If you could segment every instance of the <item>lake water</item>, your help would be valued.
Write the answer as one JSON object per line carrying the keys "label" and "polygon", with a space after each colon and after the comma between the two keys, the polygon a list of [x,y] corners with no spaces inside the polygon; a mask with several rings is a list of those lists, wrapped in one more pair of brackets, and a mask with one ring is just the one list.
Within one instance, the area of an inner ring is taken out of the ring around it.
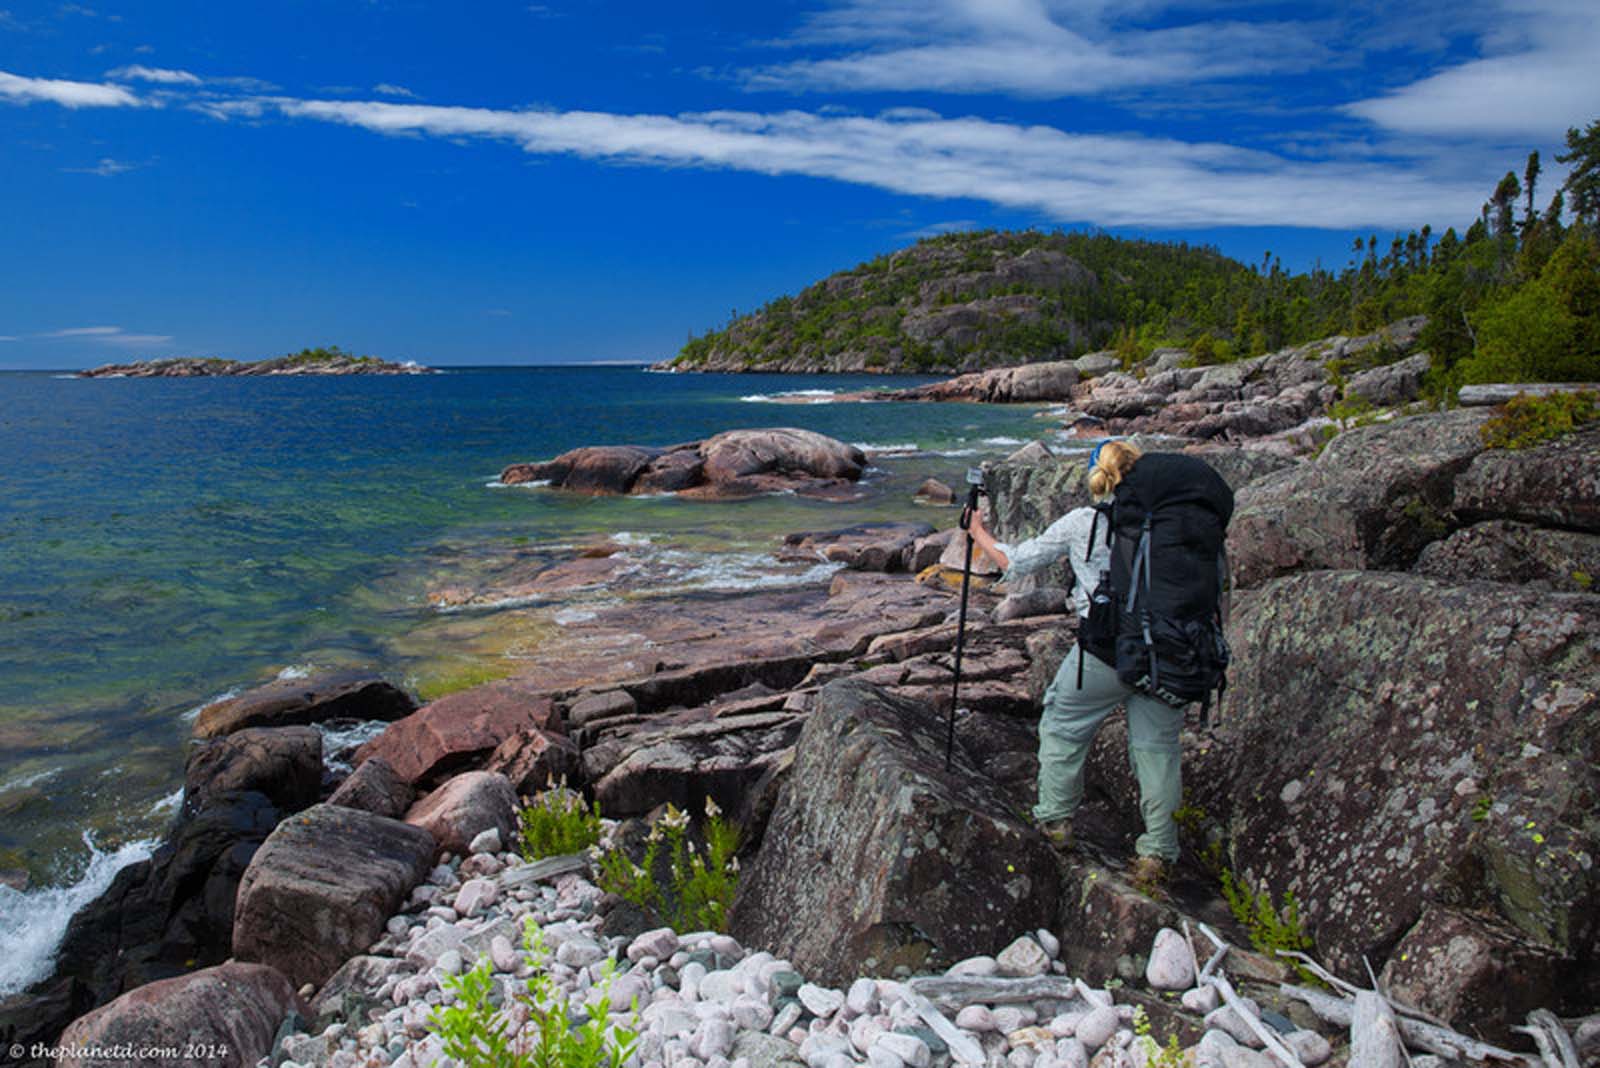
{"label": "lake water", "polygon": [[[890,518],[951,519],[910,502],[916,485],[931,475],[959,487],[962,469],[1050,431],[1032,408],[976,405],[769,403],[782,393],[915,385],[911,378],[651,374],[639,368],[464,368],[427,376],[81,380],[42,373],[0,373],[0,870],[28,870],[34,887],[25,896],[0,885],[0,945],[46,934],[37,916],[69,911],[155,836],[176,809],[191,713],[208,699],[289,673],[346,665],[375,669],[428,695],[505,671],[508,648],[537,638],[517,630],[516,611],[474,613],[470,625],[430,605],[429,590],[490,579],[508,551],[570,555],[572,546],[617,535],[652,548],[662,583],[730,588],[771,579],[766,560],[781,533]],[[548,458],[583,444],[673,445],[735,427],[799,426],[877,450],[864,501],[828,503],[777,495],[726,504],[659,498],[590,498],[494,484],[505,464]]]}

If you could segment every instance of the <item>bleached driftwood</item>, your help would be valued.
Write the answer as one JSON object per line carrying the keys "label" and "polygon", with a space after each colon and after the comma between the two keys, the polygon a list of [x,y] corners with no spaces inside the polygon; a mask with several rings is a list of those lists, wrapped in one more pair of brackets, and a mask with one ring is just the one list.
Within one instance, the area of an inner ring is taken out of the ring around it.
{"label": "bleached driftwood", "polygon": [[905,984],[941,1007],[963,1007],[974,1004],[990,1004],[1052,1000],[1069,1001],[1079,996],[1074,979],[1056,976],[1044,976],[1016,978],[971,976],[936,976],[912,978]]}
{"label": "bleached driftwood", "polygon": [[1404,1044],[1399,1031],[1398,1018],[1387,1001],[1377,991],[1360,991],[1353,1000],[1350,1026],[1351,1045],[1349,1061],[1350,1068],[1400,1068],[1404,1058]]}
{"label": "bleached driftwood", "polygon": [[1548,397],[1556,394],[1578,392],[1600,392],[1600,383],[1526,383],[1522,384],[1491,384],[1462,386],[1458,394],[1458,401],[1463,407],[1488,406],[1503,404],[1519,393],[1540,397]]}
{"label": "bleached driftwood", "polygon": [[[1527,1066],[1532,1062],[1525,1056],[1465,1036],[1446,1028],[1401,1016],[1397,1018],[1400,1036],[1408,1046],[1451,1059]],[[1280,992],[1307,1004],[1320,1019],[1337,1026],[1351,1027],[1354,1001],[1292,984],[1280,984]]]}
{"label": "bleached driftwood", "polygon": [[[1289,1068],[1304,1068],[1298,1056],[1281,1041],[1271,1029],[1267,1028],[1236,992],[1224,974],[1219,971],[1204,974],[1200,981],[1215,988],[1225,1002],[1263,1043],[1267,1049]],[[1218,955],[1213,962],[1208,962],[1207,968],[1213,968],[1216,960],[1220,960],[1220,953],[1226,950],[1228,944],[1218,936],[1206,924],[1200,924],[1199,928],[1218,950]]]}
{"label": "bleached driftwood", "polygon": [[1513,1030],[1530,1035],[1534,1039],[1547,1068],[1579,1068],[1579,1059],[1575,1045],[1558,1019],[1550,1011],[1541,1009],[1529,1014],[1527,1026],[1513,1028]]}
{"label": "bleached driftwood", "polygon": [[[1363,989],[1336,976],[1307,954],[1299,951],[1278,949],[1278,955],[1296,960],[1308,972],[1332,988],[1353,997]],[[1443,1027],[1448,1027],[1447,1022],[1435,1015],[1398,1000],[1387,991],[1379,991],[1399,1015],[1410,1016]]]}
{"label": "bleached driftwood", "polygon": [[985,1065],[985,1056],[981,1045],[959,1029],[938,1010],[934,1004],[908,984],[904,990],[904,998],[919,1014],[927,1025],[948,1045],[953,1059],[960,1063],[978,1066]]}

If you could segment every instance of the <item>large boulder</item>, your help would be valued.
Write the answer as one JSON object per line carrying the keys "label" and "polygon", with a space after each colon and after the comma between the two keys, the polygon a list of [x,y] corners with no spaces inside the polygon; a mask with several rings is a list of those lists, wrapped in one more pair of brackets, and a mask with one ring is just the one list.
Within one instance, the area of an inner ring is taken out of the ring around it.
{"label": "large boulder", "polygon": [[409,695],[378,676],[359,672],[332,672],[304,678],[279,679],[236,696],[207,705],[199,713],[192,732],[196,738],[213,738],[245,728],[312,724],[334,719],[393,721],[407,715],[417,707]]}
{"label": "large boulder", "polygon": [[551,783],[566,779],[576,780],[580,765],[579,749],[573,740],[564,735],[538,729],[523,729],[505,740],[489,757],[483,770],[502,774],[507,778],[518,796],[533,796]]}
{"label": "large boulder", "polygon": [[247,728],[209,741],[196,742],[186,763],[183,812],[192,814],[207,806],[214,795],[247,791],[261,792],[284,811],[297,811],[318,800],[322,779],[322,734],[312,726]]}
{"label": "large boulder", "polygon": [[387,920],[430,870],[436,840],[426,830],[353,809],[322,803],[280,824],[256,853],[238,888],[232,951],[237,959],[270,964],[286,974],[294,985],[320,985],[349,958],[366,950],[384,931]]}
{"label": "large boulder", "polygon": [[603,733],[583,753],[584,772],[602,809],[612,816],[641,815],[668,801],[686,809],[698,810],[707,796],[729,811],[735,811],[745,795],[773,767],[784,762],[801,729],[802,716],[779,711],[714,718],[709,715],[676,717]]}
{"label": "large boulder", "polygon": [[1494,581],[1568,592],[1595,591],[1594,581],[1600,574],[1600,534],[1538,527],[1508,520],[1495,520],[1469,526],[1425,547],[1412,569],[1414,573],[1449,581]]}
{"label": "large boulder", "polygon": [[917,541],[936,532],[931,524],[915,522],[875,522],[832,531],[792,533],[786,536],[781,556],[792,559],[810,559],[839,563],[856,570],[887,572],[908,571],[913,548]]}
{"label": "large boulder", "polygon": [[327,800],[328,804],[358,809],[389,818],[402,818],[414,799],[414,791],[410,784],[401,779],[391,766],[380,757],[371,757],[362,761]]}
{"label": "large boulder", "polygon": [[537,482],[547,482],[554,487],[591,494],[627,494],[646,467],[663,452],[659,449],[623,445],[619,446],[588,446],[566,452],[548,462],[511,465],[502,472],[501,481],[509,485]]}
{"label": "large boulder", "polygon": [[439,699],[395,723],[356,752],[357,762],[380,756],[405,783],[428,787],[443,781],[456,771],[478,765],[508,738],[525,729],[561,731],[561,718],[549,695],[520,680],[506,680],[471,688]]}
{"label": "large boulder", "polygon": [[[58,1065],[121,1067],[135,1059],[139,1064],[179,1068],[199,1063],[237,1068],[251,1066],[271,1052],[279,1024],[292,1012],[304,1010],[288,977],[266,965],[233,961],[137,988],[70,1024],[56,1045],[83,1049],[87,1055],[60,1058]],[[137,1057],[118,1054],[118,1050],[139,1049]]]}
{"label": "large boulder", "polygon": [[414,804],[405,817],[406,824],[426,830],[442,850],[465,856],[472,840],[485,830],[496,829],[502,842],[511,842],[517,827],[517,796],[507,776],[494,772],[474,771],[456,776]]}
{"label": "large boulder", "polygon": [[1600,826],[1593,820],[1600,794],[1600,598],[1479,583],[1454,586],[1407,574],[1341,571],[1286,576],[1236,600],[1230,635],[1234,652],[1224,729],[1196,758],[1189,779],[1193,804],[1220,824],[1230,845],[1232,869],[1249,884],[1277,895],[1292,889],[1321,954],[1337,970],[1359,976],[1364,955],[1380,965],[1431,904],[1486,910],[1556,961],[1560,991],[1577,1002],[1600,989],[1600,897]]}
{"label": "large boulder", "polygon": [[1484,449],[1479,430],[1489,416],[1481,410],[1459,410],[1354,429],[1335,438],[1317,459],[1252,481],[1239,492],[1227,542],[1235,585],[1248,589],[1276,575],[1320,568],[1407,569],[1425,546],[1448,533],[1453,519],[1456,479]]}
{"label": "large boulder", "polygon": [[732,932],[745,943],[770,947],[817,981],[837,983],[862,975],[891,975],[898,968],[922,970],[1002,949],[1018,932],[1051,924],[1059,892],[1056,860],[1043,839],[1013,814],[1012,806],[959,745],[947,770],[944,721],[925,704],[888,696],[872,686],[846,679],[824,686],[801,734],[794,763],[758,853],[745,871],[732,915]]}
{"label": "large boulder", "polygon": [[1069,399],[1080,376],[1079,367],[1073,360],[1032,363],[964,374],[948,380],[896,392],[892,395],[895,400],[963,401],[990,403],[1017,403],[1063,401]]}
{"label": "large boulder", "polygon": [[1536,447],[1524,449],[1493,449],[1482,452],[1456,481],[1453,504],[1458,515],[1467,520],[1505,518],[1538,525],[1600,533],[1600,426],[1593,426]]}
{"label": "large boulder", "polygon": [[705,484],[688,492],[694,496],[725,498],[791,489],[797,492],[817,492],[859,480],[868,463],[861,449],[815,432],[793,428],[732,430],[713,436],[700,446]]}

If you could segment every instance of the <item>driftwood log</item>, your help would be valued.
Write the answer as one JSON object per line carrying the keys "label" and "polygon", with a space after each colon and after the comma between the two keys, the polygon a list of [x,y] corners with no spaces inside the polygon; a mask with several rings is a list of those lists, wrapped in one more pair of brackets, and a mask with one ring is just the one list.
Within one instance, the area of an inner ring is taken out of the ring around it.
{"label": "driftwood log", "polygon": [[[1528,1066],[1536,1063],[1524,1055],[1506,1050],[1430,1023],[1399,1016],[1397,1022],[1400,1037],[1408,1046],[1451,1059],[1494,1064]],[[1279,989],[1284,995],[1306,1003],[1320,1019],[1340,1027],[1350,1027],[1354,1017],[1354,1001],[1292,984],[1281,984]]]}
{"label": "driftwood log", "polygon": [[1042,1000],[1072,1001],[1080,995],[1074,979],[1052,976],[1014,978],[967,976],[914,977],[905,984],[943,1009],[960,1008],[969,1005],[1032,1002]]}

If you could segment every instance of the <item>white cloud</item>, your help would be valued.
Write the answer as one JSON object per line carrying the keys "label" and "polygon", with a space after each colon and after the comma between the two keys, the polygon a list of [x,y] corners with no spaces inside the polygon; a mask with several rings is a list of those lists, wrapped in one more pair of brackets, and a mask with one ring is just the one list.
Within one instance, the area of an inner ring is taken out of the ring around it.
{"label": "white cloud", "polygon": [[810,19],[786,45],[841,47],[845,54],[830,58],[807,58],[745,71],[741,78],[750,89],[854,91],[930,90],[954,93],[1006,93],[1038,97],[1081,95],[1309,69],[1329,62],[1332,54],[1314,22],[1250,22],[1233,19],[1208,19],[1151,29],[1129,23],[1155,6],[1123,5],[1114,8],[1059,0],[845,0]]}
{"label": "white cloud", "polygon": [[128,333],[120,326],[94,326],[63,329],[34,335],[38,338],[56,340],[87,340],[99,344],[123,347],[136,347],[165,344],[173,339],[171,335]]}
{"label": "white cloud", "polygon": [[1481,55],[1381,96],[1351,104],[1345,110],[1398,133],[1448,136],[1559,139],[1568,126],[1584,124],[1600,112],[1600,81],[1595,60],[1600,54],[1600,11],[1591,0],[1508,0],[1499,20],[1481,34]]}
{"label": "white cloud", "polygon": [[136,169],[140,165],[103,157],[94,167],[76,168],[62,168],[63,173],[73,173],[92,174],[103,177],[112,177]]}
{"label": "white cloud", "polygon": [[410,99],[417,99],[419,95],[405,87],[390,83],[379,83],[373,87],[372,91],[380,95],[400,97]]}
{"label": "white cloud", "polygon": [[1305,227],[1412,226],[1428,220],[1445,222],[1474,214],[1483,196],[1478,182],[1465,183],[1382,161],[1304,162],[1224,144],[1120,135],[1080,135],[1045,126],[1023,126],[972,118],[827,117],[800,111],[764,113],[724,111],[676,116],[569,111],[528,111],[276,98],[264,101],[287,116],[351,125],[382,133],[507,140],[534,154],[557,154],[639,165],[725,168],[770,175],[804,175],[861,184],[919,197],[966,198],[1040,213],[1057,221],[1145,227],[1298,226]]}
{"label": "white cloud", "polygon": [[0,71],[0,99],[26,105],[35,101],[52,102],[68,108],[138,106],[141,102],[139,98],[121,86],[63,80],[23,77]]}
{"label": "white cloud", "polygon": [[0,336],[0,343],[9,342],[14,342],[19,340],[19,338],[15,336]]}
{"label": "white cloud", "polygon": [[204,82],[200,77],[187,71],[146,67],[141,65],[127,65],[107,72],[106,77],[122,81],[142,81],[170,85],[200,85]]}

